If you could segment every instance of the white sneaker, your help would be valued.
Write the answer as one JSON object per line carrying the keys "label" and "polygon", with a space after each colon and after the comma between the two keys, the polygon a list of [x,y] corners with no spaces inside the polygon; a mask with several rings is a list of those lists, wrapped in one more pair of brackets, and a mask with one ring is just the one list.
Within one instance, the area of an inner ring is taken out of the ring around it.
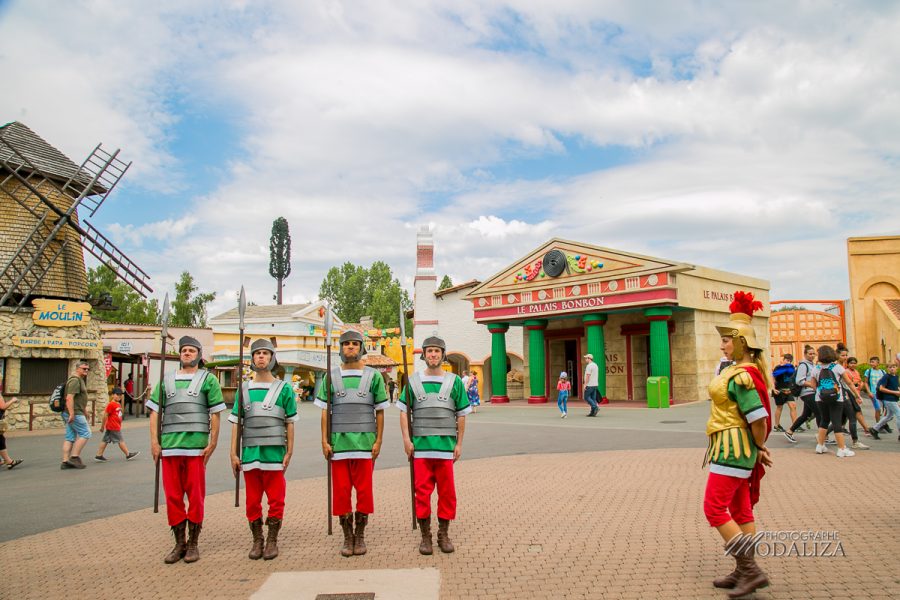
{"label": "white sneaker", "polygon": [[842,449],[838,449],[836,455],[838,458],[849,457],[855,456],[855,452],[854,452],[850,449],[846,447]]}
{"label": "white sneaker", "polygon": [[562,418],[566,418],[567,416],[567,412],[565,412],[562,414]]}
{"label": "white sneaker", "polygon": [[831,451],[823,444],[817,444],[816,447],[816,453],[819,454],[823,454],[828,453]]}
{"label": "white sneaker", "polygon": [[857,449],[861,450],[865,450],[870,449],[870,446],[869,446],[865,444],[860,441],[857,441],[852,443],[852,447],[855,451]]}

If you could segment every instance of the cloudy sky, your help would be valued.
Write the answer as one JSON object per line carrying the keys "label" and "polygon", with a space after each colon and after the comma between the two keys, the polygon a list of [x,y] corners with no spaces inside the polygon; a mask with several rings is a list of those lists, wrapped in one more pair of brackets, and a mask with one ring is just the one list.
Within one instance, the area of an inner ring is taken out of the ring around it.
{"label": "cloudy sky", "polygon": [[211,314],[230,308],[241,283],[255,302],[268,303],[276,286],[268,274],[268,239],[273,219],[287,217],[293,238],[293,272],[286,282],[286,302],[314,299],[326,269],[347,260],[364,264],[384,259],[411,290],[417,226],[430,223],[435,229],[437,271],[459,281],[488,276],[554,235],[770,279],[773,298],[846,298],[846,237],[900,233],[900,4],[892,2],[769,2],[545,0],[363,1],[18,1],[0,0],[0,122],[20,120],[78,162],[99,142],[121,151],[134,165],[93,221],[147,271],[159,296],[188,268],[204,289],[218,292]]}

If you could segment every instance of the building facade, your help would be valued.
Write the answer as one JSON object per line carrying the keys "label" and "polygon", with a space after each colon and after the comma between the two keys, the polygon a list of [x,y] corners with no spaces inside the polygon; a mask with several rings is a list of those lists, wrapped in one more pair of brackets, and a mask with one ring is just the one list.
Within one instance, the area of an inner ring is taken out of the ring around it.
{"label": "building facade", "polygon": [[851,350],[862,362],[872,356],[878,356],[885,362],[896,360],[900,347],[900,236],[849,237],[847,243],[852,323]]}
{"label": "building facade", "polygon": [[591,353],[600,370],[599,393],[604,398],[639,402],[647,400],[647,377],[668,377],[670,394],[674,401],[685,402],[708,398],[706,388],[720,358],[720,338],[714,326],[727,324],[734,290],[751,291],[766,307],[752,319],[759,340],[768,340],[769,288],[768,281],[713,269],[554,238],[468,291],[465,298],[472,303],[474,321],[491,335],[492,375],[490,393],[492,401],[506,402],[508,395],[500,366],[510,338],[523,334],[525,390],[530,403],[542,403],[555,396],[555,381],[562,370],[572,377],[574,396],[581,394],[582,355]]}

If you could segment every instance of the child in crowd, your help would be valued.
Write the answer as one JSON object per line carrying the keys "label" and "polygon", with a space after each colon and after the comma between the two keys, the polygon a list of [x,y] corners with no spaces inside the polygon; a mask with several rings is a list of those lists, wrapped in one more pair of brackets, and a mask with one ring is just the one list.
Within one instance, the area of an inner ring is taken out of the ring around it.
{"label": "child in crowd", "polygon": [[558,407],[561,413],[561,418],[567,418],[567,401],[571,388],[571,384],[568,379],[567,373],[564,370],[560,375],[557,385],[558,395],[557,401]]}
{"label": "child in crowd", "polygon": [[791,422],[792,423],[797,419],[797,415],[795,403],[795,399],[791,392],[791,387],[794,380],[795,372],[792,354],[784,354],[780,363],[773,371],[773,377],[774,385],[773,396],[776,406],[774,417],[774,431],[785,432],[780,423],[783,408],[786,403],[789,409]]}
{"label": "child in crowd", "polygon": [[[879,398],[878,387],[878,383],[887,372],[880,368],[880,357],[874,356],[869,359],[869,368],[864,371],[863,378],[863,391],[871,398],[875,412],[875,422],[877,423],[882,418],[882,403]],[[885,425],[883,429],[888,433],[892,432],[889,426]]]}
{"label": "child in crowd", "polygon": [[108,444],[115,443],[125,455],[126,460],[130,461],[138,455],[138,451],[130,452],[125,443],[121,432],[121,428],[123,412],[122,408],[123,392],[121,388],[117,387],[113,389],[111,398],[104,412],[103,419],[100,431],[104,434],[97,453],[93,459],[98,462],[106,462],[109,460],[103,455]]}

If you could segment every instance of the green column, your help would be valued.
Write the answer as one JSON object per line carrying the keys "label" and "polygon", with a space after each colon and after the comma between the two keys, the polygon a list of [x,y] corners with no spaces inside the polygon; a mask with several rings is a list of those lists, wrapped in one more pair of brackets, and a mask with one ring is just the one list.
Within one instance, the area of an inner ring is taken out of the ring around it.
{"label": "green column", "polygon": [[605,341],[603,326],[609,318],[604,314],[589,314],[582,317],[583,324],[585,328],[585,335],[587,343],[587,353],[593,354],[594,360],[598,367],[598,400],[602,401],[606,401],[606,364]]}
{"label": "green column", "polygon": [[667,321],[671,318],[672,312],[671,308],[662,307],[646,309],[643,313],[650,319],[650,333],[649,337],[650,353],[650,376],[665,376],[671,380],[670,365],[670,352],[668,328]]}
{"label": "green column", "polygon": [[488,325],[488,329],[492,336],[491,373],[492,380],[491,381],[492,390],[491,403],[509,403],[509,398],[507,394],[506,379],[507,372],[506,368],[507,360],[507,356],[505,340],[505,333],[508,331],[509,325],[505,323],[496,323]]}
{"label": "green column", "polygon": [[527,401],[532,404],[541,403],[546,403],[548,400],[546,392],[546,380],[545,376],[546,370],[545,340],[544,333],[548,322],[539,318],[534,320],[527,320],[523,323],[528,334],[529,344],[529,369],[530,395]]}

